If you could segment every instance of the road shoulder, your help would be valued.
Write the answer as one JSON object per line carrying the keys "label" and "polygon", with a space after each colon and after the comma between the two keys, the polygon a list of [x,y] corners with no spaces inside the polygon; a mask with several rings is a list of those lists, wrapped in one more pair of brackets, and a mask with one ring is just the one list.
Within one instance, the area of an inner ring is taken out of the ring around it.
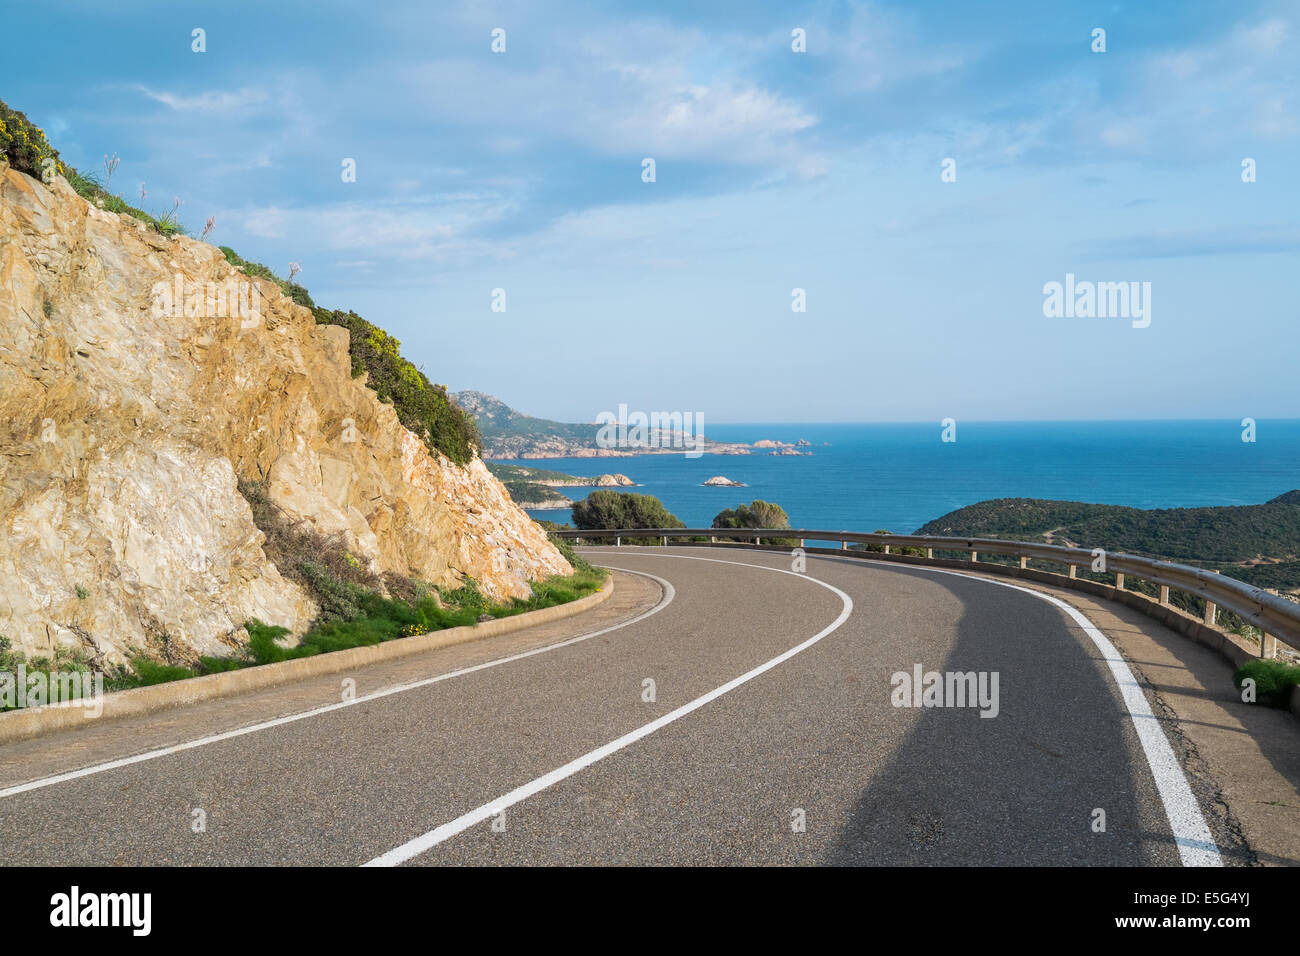
{"label": "road shoulder", "polygon": [[[1070,590],[1017,579],[1016,585],[1054,595],[1081,611],[1108,636],[1123,655],[1143,689],[1181,763],[1228,865],[1300,866],[1300,722],[1286,710],[1242,702],[1232,680],[1233,667],[1224,657],[1127,606]],[[1005,582],[1003,576],[974,574],[979,577]]]}

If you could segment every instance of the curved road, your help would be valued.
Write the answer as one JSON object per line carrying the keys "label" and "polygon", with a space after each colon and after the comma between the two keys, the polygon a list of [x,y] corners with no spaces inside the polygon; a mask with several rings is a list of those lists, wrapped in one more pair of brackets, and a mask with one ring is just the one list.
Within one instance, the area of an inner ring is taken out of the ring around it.
{"label": "curved road", "polygon": [[[789,555],[724,549],[584,549],[593,559],[619,569],[615,596],[598,610],[568,620],[304,683],[144,717],[110,722],[0,748],[0,835],[9,861],[33,864],[845,864],[1216,865],[1220,856],[1182,772],[1123,662],[1107,661],[1109,643],[1076,612],[1021,588],[936,570],[809,556],[805,573],[792,572]],[[920,670],[997,675],[996,706],[901,707],[892,675]],[[339,707],[343,678],[354,679],[357,701]]]}

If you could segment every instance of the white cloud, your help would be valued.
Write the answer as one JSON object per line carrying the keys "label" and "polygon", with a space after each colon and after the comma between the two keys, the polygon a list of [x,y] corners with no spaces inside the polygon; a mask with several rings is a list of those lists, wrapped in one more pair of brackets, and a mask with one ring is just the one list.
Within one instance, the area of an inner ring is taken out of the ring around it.
{"label": "white cloud", "polygon": [[153,90],[139,83],[135,88],[150,99],[163,104],[176,111],[231,114],[246,111],[251,107],[265,104],[271,99],[265,90],[247,87],[236,90],[214,90],[188,96],[171,92]]}

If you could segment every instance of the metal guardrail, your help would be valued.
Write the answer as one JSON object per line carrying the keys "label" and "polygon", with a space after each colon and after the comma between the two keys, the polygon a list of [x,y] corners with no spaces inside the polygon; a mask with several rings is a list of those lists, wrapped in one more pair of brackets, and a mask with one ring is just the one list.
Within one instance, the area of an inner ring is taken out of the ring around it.
{"label": "metal guardrail", "polygon": [[808,541],[836,541],[844,551],[851,543],[881,546],[886,554],[901,548],[924,549],[926,559],[934,559],[934,551],[966,552],[976,564],[980,553],[1017,557],[1023,570],[1031,560],[1064,564],[1071,579],[1079,567],[1091,569],[1099,562],[1101,571],[1115,574],[1115,588],[1124,589],[1126,576],[1159,585],[1159,603],[1168,606],[1171,589],[1193,595],[1205,601],[1203,624],[1214,626],[1218,607],[1232,612],[1261,630],[1260,657],[1274,657],[1277,638],[1294,648],[1300,648],[1300,605],[1263,589],[1208,570],[1125,553],[1001,539],[944,537],[799,529],[699,529],[661,528],[641,529],[557,530],[552,534],[580,542],[584,539],[613,540],[618,546],[623,538],[660,538],[665,546],[670,539],[707,537],[711,542],[749,540],[760,546],[763,539],[799,539],[801,548]]}

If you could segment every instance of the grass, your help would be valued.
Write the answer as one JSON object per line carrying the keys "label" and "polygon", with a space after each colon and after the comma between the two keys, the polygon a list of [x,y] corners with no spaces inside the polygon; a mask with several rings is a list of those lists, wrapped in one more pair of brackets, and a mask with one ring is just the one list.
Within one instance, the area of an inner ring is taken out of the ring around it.
{"label": "grass", "polygon": [[62,172],[67,181],[80,196],[99,208],[116,213],[129,215],[143,222],[162,235],[169,237],[179,234],[188,234],[177,218],[178,205],[157,217],[128,203],[120,196],[108,192],[96,174],[82,173],[69,166],[64,166]]}
{"label": "grass", "polygon": [[399,340],[352,312],[315,308],[313,313],[317,323],[335,325],[348,329],[353,378],[366,377],[366,386],[374,390],[379,400],[391,404],[402,424],[423,440],[432,453],[441,453],[455,464],[464,465],[473,460],[482,441],[475,419],[449,398],[445,386],[430,382],[424,373],[401,355]]}
{"label": "grass", "polygon": [[1300,684],[1300,666],[1286,664],[1277,660],[1256,659],[1248,662],[1236,671],[1232,677],[1239,689],[1247,678],[1255,681],[1256,700],[1261,703],[1284,708],[1288,706],[1291,688]]}
{"label": "grass", "polygon": [[[287,630],[255,620],[245,623],[250,639],[243,655],[235,658],[202,657],[192,667],[161,663],[143,655],[105,673],[105,688],[122,689],[373,644],[404,636],[475,623],[481,616],[503,617],[570,601],[598,589],[606,576],[574,556],[576,573],[532,584],[531,596],[503,603],[487,601],[468,577],[455,590],[439,589],[407,576],[376,572],[348,550],[342,535],[327,536],[289,520],[270,500],[261,486],[243,481],[240,486],[266,539],[264,550],[284,575],[308,590],[321,611],[298,646],[281,646]],[[432,453],[441,453],[460,466],[475,459],[482,441],[475,420],[451,401],[444,386],[431,383],[421,371],[400,355],[400,341],[355,314],[317,308],[305,287],[278,276],[264,264],[245,260],[229,247],[221,246],[225,260],[248,275],[274,281],[295,303],[313,309],[317,323],[341,325],[349,330],[353,377],[367,376],[366,384],[395,409],[402,424],[422,438]],[[77,193],[98,208],[135,217],[166,237],[186,232],[178,220],[180,199],[158,216],[130,205],[95,174],[81,172],[63,162],[42,130],[0,100],[0,153],[13,168],[30,176],[62,174]],[[68,651],[29,662],[0,635],[0,665],[23,663],[30,670],[92,670],[90,657]],[[77,584],[77,598],[87,600],[91,592]],[[116,155],[105,169],[110,178],[117,164]],[[48,299],[42,304],[47,318],[54,312]]]}
{"label": "grass", "polygon": [[[476,623],[484,616],[497,619],[571,602],[602,589],[608,575],[575,553],[569,541],[550,538],[574,568],[574,572],[532,583],[530,596],[502,602],[489,600],[469,576],[454,588],[440,588],[406,576],[374,573],[347,551],[341,535],[325,536],[293,521],[269,499],[263,486],[243,481],[239,487],[251,507],[255,523],[266,536],[264,550],[284,575],[302,585],[319,605],[321,612],[298,644],[286,646],[282,641],[291,634],[286,628],[251,619],[244,624],[250,638],[241,654],[231,657],[202,656],[194,666],[164,664],[142,654],[131,659],[130,666],[105,669],[104,685],[106,692],[155,685],[204,675],[298,659]],[[53,657],[28,659],[0,634],[0,672],[15,673],[22,662],[30,673],[60,671],[94,672],[94,663],[84,651],[60,649]]]}
{"label": "grass", "polygon": [[476,624],[483,615],[500,619],[573,601],[601,589],[606,579],[604,571],[589,569],[532,583],[532,596],[503,603],[487,601],[471,579],[455,589],[437,589],[416,604],[367,591],[361,598],[357,617],[325,620],[314,625],[297,645],[283,646],[280,641],[291,633],[286,628],[251,619],[245,625],[250,638],[241,656],[226,658],[204,657],[196,668],[164,665],[142,657],[132,660],[132,673],[119,673],[105,685],[114,690],[153,685],[209,674],[293,660],[357,647],[370,646],[403,637]]}
{"label": "grass", "polygon": [[288,298],[298,304],[308,308],[315,308],[315,304],[306,288],[299,284],[280,278],[268,267],[261,263],[245,260],[231,248],[223,245],[218,247],[229,264],[239,269],[251,278],[265,278],[277,284]]}
{"label": "grass", "polygon": [[[58,648],[51,657],[35,657],[29,659],[23,651],[14,649],[11,640],[4,635],[0,635],[0,672],[17,676],[20,665],[24,666],[27,674],[41,673],[45,675],[48,684],[53,684],[48,680],[53,673],[93,673],[94,669],[90,655],[81,649]],[[15,709],[0,701],[0,712]],[[123,672],[119,671],[110,676],[121,677]],[[106,687],[110,677],[106,676]]]}
{"label": "grass", "polygon": [[250,505],[255,523],[266,537],[263,549],[284,575],[304,587],[320,607],[321,612],[298,644],[286,646],[282,641],[291,634],[286,628],[252,619],[244,624],[250,638],[241,654],[234,657],[204,657],[193,667],[160,664],[143,656],[133,659],[130,671],[116,672],[105,684],[113,690],[145,686],[382,643],[394,639],[477,623],[482,617],[503,618],[574,601],[602,588],[607,574],[575,554],[569,542],[551,538],[574,568],[574,573],[532,583],[530,596],[497,603],[483,595],[476,581],[466,576],[456,588],[439,588],[410,577],[391,574],[377,575],[347,550],[342,535],[323,535],[291,519],[270,500],[263,485],[240,481],[239,489]]}

